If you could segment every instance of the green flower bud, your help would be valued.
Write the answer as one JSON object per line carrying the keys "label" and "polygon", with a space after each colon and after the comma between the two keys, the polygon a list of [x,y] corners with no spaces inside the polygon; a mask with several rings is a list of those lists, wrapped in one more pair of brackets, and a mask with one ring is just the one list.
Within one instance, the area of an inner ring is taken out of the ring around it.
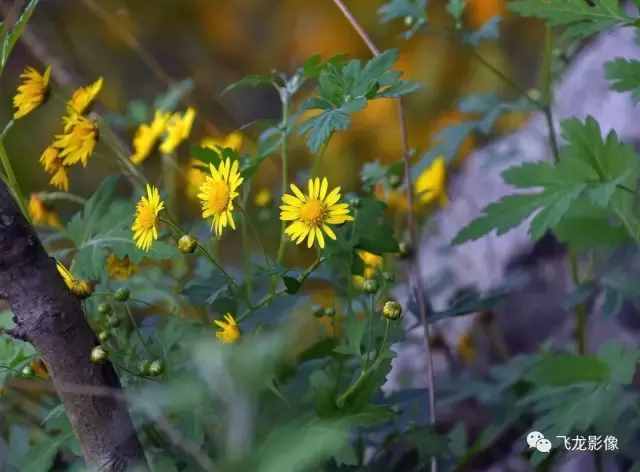
{"label": "green flower bud", "polygon": [[98,338],[101,343],[105,343],[110,337],[110,335],[109,331],[103,330],[104,331],[100,331],[98,335]]}
{"label": "green flower bud", "polygon": [[335,316],[336,313],[335,308],[331,307],[325,307],[323,311],[324,316],[331,317]]}
{"label": "green flower bud", "polygon": [[411,257],[413,253],[413,249],[411,245],[407,242],[404,241],[399,243],[399,254],[401,258],[406,259]]}
{"label": "green flower bud", "polygon": [[152,361],[149,367],[148,371],[150,375],[155,377],[163,374],[165,367],[163,361],[158,359],[153,361]]}
{"label": "green flower bud", "polygon": [[26,378],[30,378],[34,376],[34,371],[31,365],[25,365],[21,370],[21,375]]}
{"label": "green flower bud", "polygon": [[102,303],[98,305],[98,313],[102,315],[108,315],[112,313],[112,308],[110,304],[104,303]]}
{"label": "green flower bud", "polygon": [[383,308],[382,313],[385,318],[391,320],[397,320],[401,317],[402,313],[402,307],[397,301],[393,300],[389,300],[385,302]]}
{"label": "green flower bud", "polygon": [[406,17],[405,15],[404,22],[405,26],[409,27],[410,26],[413,24],[414,20],[413,16],[409,15],[407,15]]}
{"label": "green flower bud", "polygon": [[379,287],[379,286],[378,282],[374,279],[368,279],[363,282],[363,291],[369,294],[374,294],[378,291]]}
{"label": "green flower bud", "polygon": [[188,234],[186,234],[179,238],[177,245],[180,251],[185,254],[190,254],[194,252],[197,247],[198,243],[197,239],[192,236]]}
{"label": "green flower bud", "polygon": [[145,359],[140,362],[138,368],[140,374],[145,376],[150,375],[150,367],[151,363],[150,361]]}
{"label": "green flower bud", "polygon": [[122,302],[124,302],[128,300],[130,296],[130,290],[124,287],[120,287],[122,288],[119,288],[115,291],[114,296],[115,300]]}
{"label": "green flower bud", "polygon": [[116,328],[120,326],[121,324],[121,320],[118,316],[114,315],[115,316],[110,316],[107,320],[108,325],[113,328]]}
{"label": "green flower bud", "polygon": [[94,347],[91,352],[90,357],[91,362],[95,364],[101,364],[107,361],[108,357],[107,351],[100,345]]}

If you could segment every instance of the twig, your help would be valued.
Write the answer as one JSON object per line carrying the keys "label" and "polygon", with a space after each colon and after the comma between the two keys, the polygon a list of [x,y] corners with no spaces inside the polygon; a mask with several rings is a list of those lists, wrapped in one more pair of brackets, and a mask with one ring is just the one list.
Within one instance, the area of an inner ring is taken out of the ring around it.
{"label": "twig", "polygon": [[[418,240],[416,223],[414,216],[414,198],[411,174],[410,157],[410,150],[408,140],[408,131],[402,99],[398,98],[397,103],[399,122],[401,134],[402,157],[404,164],[406,194],[409,209],[407,213],[407,222],[410,234],[410,242],[414,250],[410,262],[410,284],[417,300],[419,314],[424,331],[425,356],[426,368],[426,381],[428,389],[429,421],[431,425],[435,425],[436,420],[435,407],[435,386],[432,355],[429,343],[429,326],[427,320],[427,313],[425,293],[419,277],[417,261],[417,244]],[[335,4],[342,12],[351,25],[365,43],[374,56],[378,56],[380,52],[366,32],[351,13],[342,0],[333,0]],[[437,461],[432,457],[431,466],[431,472],[437,472]]]}

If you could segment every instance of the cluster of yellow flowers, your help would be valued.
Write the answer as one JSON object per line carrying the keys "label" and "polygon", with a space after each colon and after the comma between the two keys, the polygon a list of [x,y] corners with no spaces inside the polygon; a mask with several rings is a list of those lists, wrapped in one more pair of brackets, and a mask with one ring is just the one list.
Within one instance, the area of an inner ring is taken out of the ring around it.
{"label": "cluster of yellow flowers", "polygon": [[188,138],[195,119],[196,111],[192,108],[188,108],[184,114],[178,113],[171,113],[158,110],[155,112],[153,120],[149,123],[141,124],[136,131],[133,141],[133,154],[129,157],[134,164],[139,165],[147,159],[154,149],[156,144],[164,133],[164,138],[158,149],[164,154],[172,154],[182,142]]}
{"label": "cluster of yellow flowers", "polygon": [[56,212],[44,201],[36,194],[31,194],[28,206],[28,211],[33,223],[37,225],[45,226],[58,229],[63,227]]}
{"label": "cluster of yellow flowers", "polygon": [[63,133],[56,135],[52,144],[47,147],[41,155],[40,162],[47,173],[51,175],[50,184],[61,190],[68,191],[69,185],[68,168],[74,165],[80,164],[85,168],[89,158],[93,152],[98,138],[98,129],[96,123],[84,115],[102,88],[103,79],[99,78],[94,83],[76,90],[67,104],[67,115],[63,117]]}
{"label": "cluster of yellow flowers", "polygon": [[14,109],[14,119],[22,118],[38,107],[45,99],[48,92],[48,87],[50,78],[51,70],[49,65],[42,75],[35,69],[31,67],[27,67],[20,76],[22,83],[18,86],[16,94],[13,99]]}

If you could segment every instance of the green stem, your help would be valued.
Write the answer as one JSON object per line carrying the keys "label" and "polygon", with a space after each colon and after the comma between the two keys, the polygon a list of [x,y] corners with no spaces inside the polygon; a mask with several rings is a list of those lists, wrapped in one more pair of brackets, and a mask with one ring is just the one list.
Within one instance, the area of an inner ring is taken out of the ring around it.
{"label": "green stem", "polygon": [[[282,106],[282,118],[280,126],[282,135],[281,140],[281,148],[282,180],[281,190],[283,195],[287,192],[288,180],[288,142],[287,142],[289,122],[289,97],[288,92],[284,89],[280,89],[279,88]],[[277,263],[281,264],[284,257],[287,239],[285,234],[286,222],[282,220],[281,225],[281,236],[277,254]]]}
{"label": "green stem", "polygon": [[[578,354],[583,355],[586,353],[586,347],[587,341],[586,337],[587,325],[587,308],[585,302],[577,304],[575,311],[576,320],[575,333],[576,342]],[[576,253],[572,249],[569,253],[569,258],[572,278],[575,286],[578,287],[581,283],[580,278],[578,261]]]}
{"label": "green stem", "polygon": [[12,191],[20,209],[29,223],[31,219],[26,206],[26,201],[16,177],[11,163],[6,151],[3,140],[0,140],[0,159],[6,178],[6,182]]}
{"label": "green stem", "polygon": [[[224,269],[215,259],[199,241],[197,241],[197,247],[202,254],[219,270],[220,270],[229,283],[234,289],[238,287],[238,285],[234,278],[224,270]],[[160,218],[160,221],[167,224],[176,232],[181,236],[187,234],[182,228],[169,218]]]}
{"label": "green stem", "polygon": [[148,182],[146,178],[130,160],[127,155],[120,140],[103,118],[99,116],[98,117],[100,136],[104,141],[113,151],[124,172],[130,179],[135,188],[143,188]]}
{"label": "green stem", "polygon": [[140,332],[128,302],[124,304],[125,306],[125,310],[130,320],[138,338],[143,347],[143,348],[150,357],[154,357],[153,353],[150,350],[147,344],[144,340]]}
{"label": "green stem", "polygon": [[86,199],[80,196],[66,192],[41,192],[36,195],[44,201],[51,201],[64,200],[82,205],[86,204]]}
{"label": "green stem", "polygon": [[[276,298],[287,293],[286,286],[276,291],[273,291],[264,296],[256,305],[252,305],[239,316],[237,317],[237,321],[240,322],[252,313],[266,305],[267,305]],[[319,258],[304,271],[298,279],[301,286],[309,276],[326,260],[323,257]]]}
{"label": "green stem", "polygon": [[161,161],[162,165],[162,174],[165,190],[167,194],[167,205],[173,216],[178,216],[177,213],[178,209],[176,205],[177,198],[176,191],[177,193],[176,182],[176,169],[177,165],[173,156],[169,154],[165,155],[162,155]]}
{"label": "green stem", "polygon": [[552,73],[553,57],[553,33],[551,27],[547,25],[545,31],[545,40],[542,70],[542,84],[543,110],[549,133],[549,142],[554,160],[557,164],[559,161],[559,149],[554,122],[552,107],[553,101],[553,93],[552,89],[553,81]]}

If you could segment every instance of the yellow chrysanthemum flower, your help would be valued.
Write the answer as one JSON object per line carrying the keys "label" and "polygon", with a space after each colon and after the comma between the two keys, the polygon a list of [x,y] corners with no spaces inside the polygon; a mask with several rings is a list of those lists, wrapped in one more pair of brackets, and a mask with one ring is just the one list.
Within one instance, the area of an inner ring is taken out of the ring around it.
{"label": "yellow chrysanthemum flower", "polygon": [[68,110],[70,114],[83,114],[91,104],[101,89],[103,84],[103,78],[101,77],[93,83],[87,86],[78,88],[73,94],[67,105]]}
{"label": "yellow chrysanthemum flower", "polygon": [[329,225],[338,224],[354,220],[349,214],[348,203],[338,203],[341,197],[340,192],[340,187],[335,188],[328,194],[328,180],[316,178],[308,180],[308,195],[305,196],[294,183],[289,186],[295,195],[286,194],[282,195],[282,202],[280,218],[283,221],[294,221],[284,230],[287,235],[298,244],[302,243],[306,238],[308,248],[311,248],[316,240],[321,249],[325,247],[323,232],[333,240],[337,237]]}
{"label": "yellow chrysanthemum flower", "polygon": [[243,137],[242,133],[236,131],[229,134],[222,139],[210,137],[203,138],[201,142],[201,146],[207,148],[214,149],[217,147],[230,148],[236,151],[240,150],[242,146],[244,137]]}
{"label": "yellow chrysanthemum flower", "polygon": [[28,212],[34,224],[56,228],[61,228],[62,226],[57,213],[36,194],[31,194],[28,206]]}
{"label": "yellow chrysanthemum flower", "polygon": [[47,173],[52,176],[50,180],[50,184],[59,189],[67,192],[69,188],[69,180],[66,168],[63,164],[63,159],[60,155],[59,150],[52,146],[48,146],[40,157],[40,162]]}
{"label": "yellow chrysanthemum flower", "polygon": [[154,241],[158,239],[157,222],[160,211],[164,209],[164,203],[160,198],[159,190],[157,188],[147,184],[146,188],[147,196],[142,196],[136,207],[136,213],[132,227],[133,236],[136,246],[144,251],[149,251]]}
{"label": "yellow chrysanthemum flower", "polygon": [[224,316],[224,320],[214,320],[214,323],[219,327],[219,331],[216,332],[216,336],[222,343],[229,344],[236,342],[240,337],[240,330],[233,316],[229,312]]}
{"label": "yellow chrysanthemum flower", "polygon": [[96,124],[82,115],[75,114],[64,117],[65,129],[65,133],[55,136],[53,146],[60,150],[59,156],[63,159],[62,163],[66,166],[81,163],[83,167],[86,167],[88,159],[93,152],[97,141],[98,131]]}
{"label": "yellow chrysanthemum flower", "polygon": [[137,271],[136,265],[132,263],[128,256],[121,259],[110,253],[106,260],[106,264],[107,272],[112,279],[117,280],[126,280]]}
{"label": "yellow chrysanthemum flower", "polygon": [[94,284],[90,281],[76,278],[60,261],[56,261],[56,265],[58,272],[68,288],[75,296],[81,299],[89,297],[94,292]]}
{"label": "yellow chrysanthemum flower", "polygon": [[14,115],[14,119],[18,119],[26,115],[38,107],[44,100],[47,94],[50,77],[51,68],[49,65],[42,76],[35,68],[27,67],[20,76],[22,83],[17,89],[16,94],[13,99],[13,103],[15,110]]}
{"label": "yellow chrysanthemum flower", "polygon": [[135,164],[141,164],[149,155],[153,149],[156,142],[165,130],[170,116],[168,112],[156,111],[153,119],[150,124],[141,124],[136,131],[133,141],[134,152],[129,159]]}
{"label": "yellow chrysanthemum flower", "polygon": [[378,271],[382,268],[384,260],[381,256],[362,250],[358,250],[357,252],[359,256],[362,260],[365,266],[364,273],[364,279],[373,279]]}
{"label": "yellow chrysanthemum flower", "polygon": [[239,173],[239,162],[228,158],[220,163],[217,170],[212,164],[209,165],[211,176],[207,176],[204,183],[201,185],[198,197],[201,201],[202,211],[202,218],[207,218],[212,217],[212,228],[215,232],[216,236],[220,237],[224,228],[228,226],[235,230],[235,224],[233,216],[233,201],[239,194],[237,190],[244,180]]}
{"label": "yellow chrysanthemum flower", "polygon": [[265,207],[271,204],[272,200],[273,200],[273,196],[271,192],[268,188],[263,188],[257,192],[254,198],[254,204],[258,207]]}
{"label": "yellow chrysanthemum flower", "polygon": [[432,164],[421,173],[418,177],[415,184],[415,189],[419,203],[426,205],[437,199],[442,207],[449,201],[446,194],[446,166],[443,157],[439,157],[434,160]]}
{"label": "yellow chrysanthemum flower", "polygon": [[196,113],[194,109],[190,107],[182,116],[180,113],[175,113],[171,115],[166,126],[167,131],[166,136],[160,147],[160,151],[164,154],[169,154],[173,153],[180,143],[189,137]]}

